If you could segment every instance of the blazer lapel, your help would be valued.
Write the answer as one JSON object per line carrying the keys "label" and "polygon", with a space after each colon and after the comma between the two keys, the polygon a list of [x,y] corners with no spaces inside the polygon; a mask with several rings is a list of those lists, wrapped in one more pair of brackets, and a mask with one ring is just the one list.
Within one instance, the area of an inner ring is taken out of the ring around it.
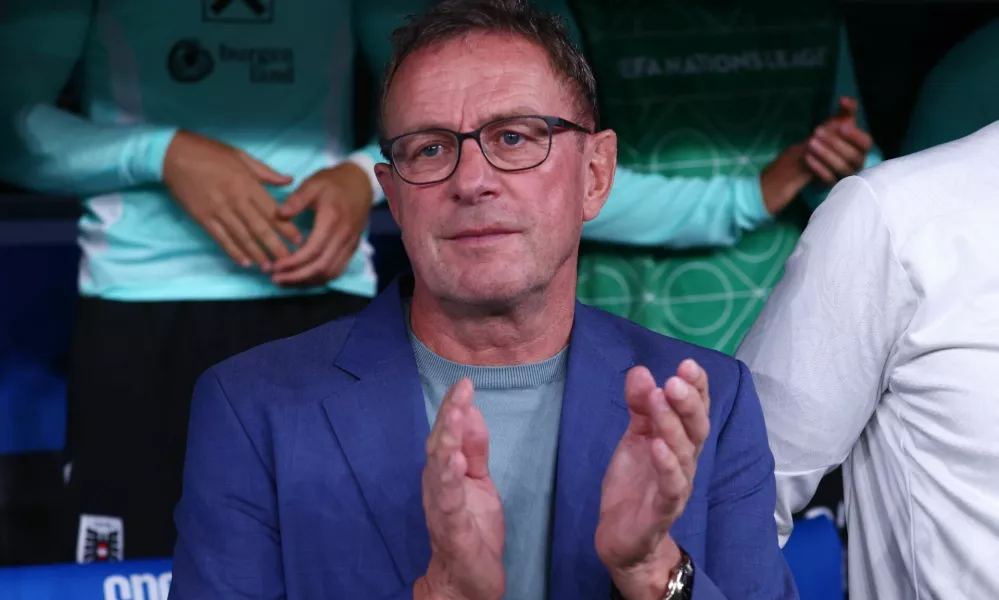
{"label": "blazer lapel", "polygon": [[407,585],[424,574],[430,559],[431,549],[422,506],[421,474],[425,463],[425,441],[430,431],[419,376],[406,329],[398,284],[394,283],[359,314],[349,336],[335,362],[337,366],[357,377],[357,381],[324,401],[324,408],[339,443],[349,463],[370,511],[391,555],[402,583]]}
{"label": "blazer lapel", "polygon": [[596,310],[577,304],[570,346],[568,373],[564,393],[558,445],[550,582],[550,597],[554,599],[609,598],[611,581],[595,550],[594,537],[599,515],[602,480],[614,451],[629,422],[629,418],[623,392],[626,373],[633,364],[632,353],[602,321],[606,318]]}

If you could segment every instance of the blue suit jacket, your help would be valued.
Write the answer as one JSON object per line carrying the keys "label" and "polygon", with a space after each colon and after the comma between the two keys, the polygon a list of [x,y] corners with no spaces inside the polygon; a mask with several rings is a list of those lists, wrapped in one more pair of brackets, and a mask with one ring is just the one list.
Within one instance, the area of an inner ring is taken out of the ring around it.
{"label": "blue suit jacket", "polygon": [[[431,551],[421,500],[421,477],[429,428],[419,377],[405,326],[399,286],[394,283],[357,317],[332,322],[301,335],[261,346],[214,367],[198,381],[193,399],[183,496],[175,512],[179,536],[174,559],[171,600],[244,598],[359,599],[411,599],[411,584],[425,572]],[[697,360],[710,376],[712,429],[699,461],[692,497],[670,533],[696,562],[695,599],[757,600],[798,597],[779,547],[774,519],[775,483],[761,409],[747,368],[730,357],[664,337],[604,312],[577,304],[571,339],[558,446],[549,598],[556,600],[608,600],[612,583],[593,545],[604,472],[630,418],[623,395],[626,370],[643,364],[662,382],[689,356]]]}

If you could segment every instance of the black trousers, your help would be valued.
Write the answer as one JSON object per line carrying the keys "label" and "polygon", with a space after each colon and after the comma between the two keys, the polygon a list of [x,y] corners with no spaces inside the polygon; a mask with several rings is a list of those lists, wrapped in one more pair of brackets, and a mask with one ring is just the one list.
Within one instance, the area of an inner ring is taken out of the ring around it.
{"label": "black trousers", "polygon": [[369,299],[336,292],[321,295],[246,301],[123,302],[80,298],[73,337],[68,385],[68,416],[66,456],[69,463],[65,523],[65,560],[86,562],[172,556],[176,535],[171,513],[180,497],[191,396],[196,379],[210,367],[234,355],[267,342],[301,333],[331,320],[358,312]]}

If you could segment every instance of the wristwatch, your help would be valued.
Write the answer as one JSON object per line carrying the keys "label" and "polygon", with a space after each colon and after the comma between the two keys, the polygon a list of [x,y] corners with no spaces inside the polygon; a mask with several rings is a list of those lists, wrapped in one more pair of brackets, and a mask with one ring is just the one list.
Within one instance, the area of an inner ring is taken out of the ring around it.
{"label": "wristwatch", "polygon": [[[693,563],[689,555],[680,547],[681,557],[680,564],[672,570],[667,584],[666,593],[662,600],[691,600],[692,594],[694,576],[694,568]],[[619,591],[616,587],[612,587],[611,600],[628,600]]]}

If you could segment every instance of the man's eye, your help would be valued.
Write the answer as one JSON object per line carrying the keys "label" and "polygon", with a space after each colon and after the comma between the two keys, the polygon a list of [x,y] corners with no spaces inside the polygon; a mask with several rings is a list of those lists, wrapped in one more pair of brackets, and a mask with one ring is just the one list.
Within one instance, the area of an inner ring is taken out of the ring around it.
{"label": "man's eye", "polygon": [[507,131],[502,134],[501,138],[504,144],[512,146],[519,144],[523,140],[523,136],[519,133],[511,131]]}
{"label": "man's eye", "polygon": [[441,151],[441,147],[438,143],[433,145],[430,145],[423,148],[419,151],[419,156],[423,158],[432,158],[438,155]]}

